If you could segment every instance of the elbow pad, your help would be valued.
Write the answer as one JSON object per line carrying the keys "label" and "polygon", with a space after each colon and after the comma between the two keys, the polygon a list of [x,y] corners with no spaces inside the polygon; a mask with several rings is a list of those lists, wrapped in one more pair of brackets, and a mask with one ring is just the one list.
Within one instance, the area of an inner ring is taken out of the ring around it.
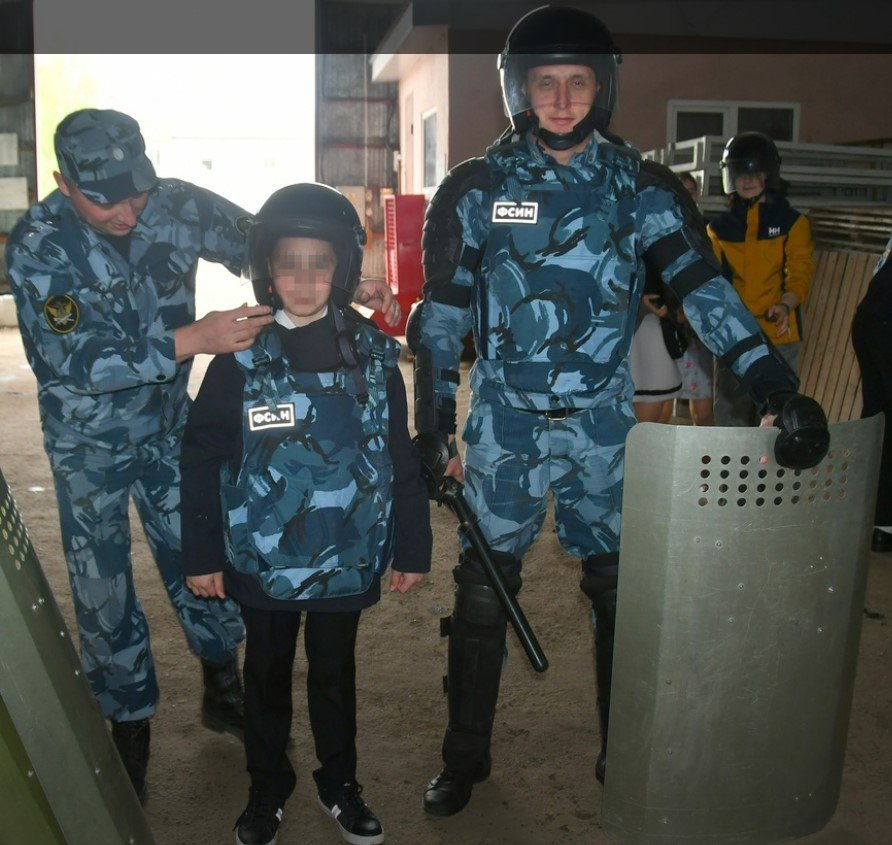
{"label": "elbow pad", "polygon": [[407,343],[415,358],[413,372],[415,403],[415,428],[417,432],[440,432],[444,434],[455,433],[455,399],[443,397],[438,399],[435,390],[434,382],[435,374],[445,380],[458,384],[458,372],[453,370],[442,370],[436,371],[431,350],[422,343],[420,325],[424,302],[419,302],[411,311],[406,330]]}
{"label": "elbow pad", "polygon": [[491,179],[485,160],[477,158],[460,163],[447,174],[427,208],[422,234],[423,264],[426,294],[433,300],[458,307],[468,308],[472,291],[467,285],[455,284],[453,279],[458,269],[463,268],[473,274],[478,270],[483,254],[482,250],[467,243],[464,239],[463,225],[458,212],[458,205],[465,195],[473,191],[485,192],[490,189]]}
{"label": "elbow pad", "polygon": [[[645,253],[648,264],[663,276],[663,280],[682,302],[693,291],[723,273],[716,258],[702,217],[688,192],[673,172],[666,167],[651,161],[646,160],[641,163],[637,185],[639,191],[649,188],[655,188],[673,195],[683,221],[683,227],[665,235],[649,246]],[[670,279],[664,273],[684,255],[693,256]]]}

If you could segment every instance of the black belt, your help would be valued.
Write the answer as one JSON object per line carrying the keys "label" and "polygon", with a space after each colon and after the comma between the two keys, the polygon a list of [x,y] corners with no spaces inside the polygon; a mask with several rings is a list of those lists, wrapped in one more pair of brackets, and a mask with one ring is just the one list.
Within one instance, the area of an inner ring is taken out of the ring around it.
{"label": "black belt", "polygon": [[577,408],[559,408],[557,409],[549,409],[545,410],[533,409],[518,409],[526,412],[538,414],[550,420],[564,420],[581,410]]}

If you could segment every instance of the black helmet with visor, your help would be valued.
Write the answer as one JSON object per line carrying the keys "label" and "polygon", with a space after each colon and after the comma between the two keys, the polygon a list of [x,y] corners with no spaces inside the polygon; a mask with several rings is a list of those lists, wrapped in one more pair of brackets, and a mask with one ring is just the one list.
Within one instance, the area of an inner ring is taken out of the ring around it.
{"label": "black helmet with visor", "polygon": [[781,159],[775,142],[766,134],[755,131],[746,131],[733,136],[727,143],[724,149],[720,167],[722,175],[723,189],[726,195],[736,194],[735,179],[742,174],[765,173],[765,188],[777,191],[780,187],[780,169]]}
{"label": "black helmet with visor", "polygon": [[301,183],[279,189],[268,198],[256,216],[241,219],[238,226],[247,234],[248,271],[258,303],[276,308],[282,306],[273,285],[270,269],[270,258],[279,239],[290,237],[312,238],[330,243],[336,256],[336,266],[333,274],[331,300],[340,308],[350,303],[360,280],[363,248],[367,237],[351,201],[335,189],[319,183]]}
{"label": "black helmet with visor", "polygon": [[[543,6],[528,13],[515,24],[508,36],[505,47],[498,59],[504,107],[515,132],[521,134],[532,128],[548,147],[555,150],[569,149],[585,141],[593,130],[606,132],[616,103],[617,91],[617,66],[621,60],[621,55],[605,25],[597,18],[576,8],[561,6]],[[567,133],[556,133],[540,128],[527,92],[527,76],[530,69],[541,66],[563,64],[590,66],[595,74],[598,89],[595,99],[586,115]]]}

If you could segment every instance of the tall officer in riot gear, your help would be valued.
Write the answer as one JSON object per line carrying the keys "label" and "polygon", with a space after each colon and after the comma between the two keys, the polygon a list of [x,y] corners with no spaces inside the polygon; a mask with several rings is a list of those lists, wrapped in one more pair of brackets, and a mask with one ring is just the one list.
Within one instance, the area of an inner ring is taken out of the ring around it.
{"label": "tall officer in riot gear", "polygon": [[[581,560],[581,585],[595,612],[598,697],[603,743],[595,765],[598,779],[605,777],[625,436],[635,423],[628,353],[647,260],[681,299],[688,321],[711,350],[728,364],[758,402],[774,414],[792,398],[790,447],[778,457],[811,459],[825,447],[826,422],[816,402],[796,394],[797,381],[775,356],[749,313],[724,279],[687,191],[669,170],[647,161],[608,129],[617,96],[618,51],[606,26],[590,15],[568,7],[540,7],[513,27],[499,61],[504,104],[512,125],[484,157],[460,163],[445,178],[428,208],[423,240],[426,281],[423,302],[411,319],[409,342],[416,354],[416,418],[419,429],[435,429],[455,449],[455,394],[462,337],[472,328],[478,356],[469,380],[473,399],[464,431],[465,463],[454,453],[445,473],[465,481],[465,495],[510,585],[520,589],[522,559],[543,526],[549,489],[554,496],[556,529],[564,549]],[[443,745],[443,768],[427,787],[422,804],[431,815],[454,815],[468,803],[474,784],[490,775],[490,742],[504,650],[507,620],[472,551],[465,544],[455,571],[455,608],[450,620],[448,671],[448,724]],[[800,447],[816,437],[821,442],[813,451]]]}

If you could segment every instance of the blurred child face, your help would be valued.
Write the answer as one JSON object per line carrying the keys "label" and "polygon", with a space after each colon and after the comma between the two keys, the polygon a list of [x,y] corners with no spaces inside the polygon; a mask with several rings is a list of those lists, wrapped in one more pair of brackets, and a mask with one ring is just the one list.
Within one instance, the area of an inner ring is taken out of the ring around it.
{"label": "blurred child face", "polygon": [[275,289],[283,303],[283,309],[295,324],[300,326],[312,323],[323,315],[330,296],[333,275],[336,265],[336,257],[331,244],[318,239],[302,237],[287,237],[279,240],[270,258],[271,272]]}

